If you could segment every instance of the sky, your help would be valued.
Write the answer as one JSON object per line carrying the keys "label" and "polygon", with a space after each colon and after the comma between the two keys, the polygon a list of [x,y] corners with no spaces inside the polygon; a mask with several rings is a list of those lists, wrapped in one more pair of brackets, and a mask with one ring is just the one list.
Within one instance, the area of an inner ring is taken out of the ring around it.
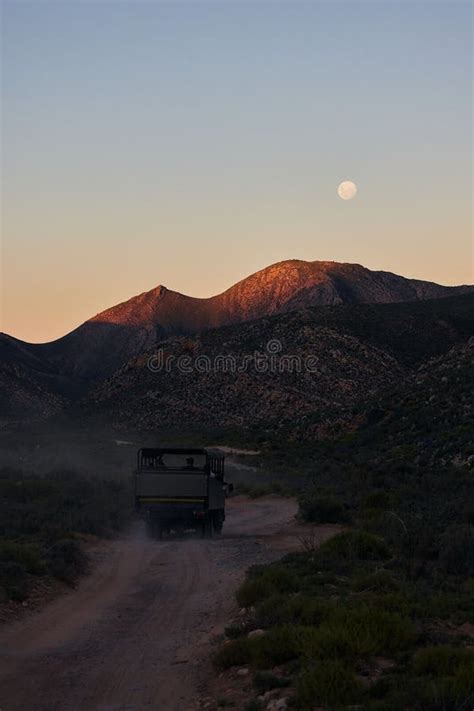
{"label": "sky", "polygon": [[[472,7],[470,1],[344,0],[270,2],[114,0],[2,1],[1,175],[2,179],[2,331],[34,343],[58,338],[101,310],[161,284],[192,296],[209,297],[268,264],[290,258],[351,262],[445,284],[474,283],[472,229]],[[353,180],[359,189],[355,199],[343,201],[336,190],[342,180]]]}

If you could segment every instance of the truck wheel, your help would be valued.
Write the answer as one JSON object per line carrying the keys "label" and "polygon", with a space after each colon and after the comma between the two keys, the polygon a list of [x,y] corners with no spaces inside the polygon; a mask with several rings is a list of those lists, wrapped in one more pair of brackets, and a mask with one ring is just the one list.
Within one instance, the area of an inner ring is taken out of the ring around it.
{"label": "truck wheel", "polygon": [[203,523],[202,532],[202,537],[212,538],[213,537],[214,529],[214,522],[212,517],[210,517]]}
{"label": "truck wheel", "polygon": [[147,518],[146,523],[146,531],[147,535],[150,539],[154,537],[153,522],[150,518]]}
{"label": "truck wheel", "polygon": [[213,523],[214,523],[214,531],[217,535],[222,533],[223,525],[223,519],[221,515],[216,515],[216,516]]}
{"label": "truck wheel", "polygon": [[147,526],[149,533],[150,537],[156,540],[162,538],[162,528],[160,520],[153,516],[148,522],[148,526]]}

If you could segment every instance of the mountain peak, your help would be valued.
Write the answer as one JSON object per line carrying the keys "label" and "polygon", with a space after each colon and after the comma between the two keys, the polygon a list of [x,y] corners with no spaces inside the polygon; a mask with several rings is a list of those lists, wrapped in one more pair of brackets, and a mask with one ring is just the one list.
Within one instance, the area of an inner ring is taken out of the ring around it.
{"label": "mountain peak", "polygon": [[290,259],[275,263],[238,282],[222,293],[208,298],[194,298],[159,285],[97,315],[69,334],[55,342],[41,345],[40,349],[54,362],[60,363],[62,371],[88,378],[106,377],[125,362],[169,335],[192,334],[212,328],[251,320],[313,306],[370,303],[390,303],[439,298],[469,291],[474,287],[445,287],[430,282],[408,279],[388,272],[372,271],[361,265],[328,261],[309,261]]}

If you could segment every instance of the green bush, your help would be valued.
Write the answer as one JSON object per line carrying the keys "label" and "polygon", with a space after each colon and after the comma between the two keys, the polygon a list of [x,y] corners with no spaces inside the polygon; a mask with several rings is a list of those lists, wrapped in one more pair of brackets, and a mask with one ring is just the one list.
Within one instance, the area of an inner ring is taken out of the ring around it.
{"label": "green bush", "polygon": [[397,592],[400,588],[399,584],[388,571],[380,570],[366,575],[358,576],[352,581],[352,589],[357,592],[367,591],[382,592]]}
{"label": "green bush", "polygon": [[287,607],[289,599],[288,595],[280,594],[273,594],[257,603],[255,618],[258,626],[265,627],[269,627],[273,625],[285,623],[290,621],[287,617]]}
{"label": "green bush", "polygon": [[467,524],[461,524],[449,527],[441,537],[439,552],[440,567],[446,572],[457,575],[474,575],[474,526]]}
{"label": "green bush", "polygon": [[400,614],[362,605],[358,608],[338,610],[334,617],[334,623],[346,629],[354,641],[354,646],[361,656],[373,654],[394,654],[412,645],[416,639],[415,629],[410,619]]}
{"label": "green bush", "polygon": [[474,698],[474,675],[471,669],[461,668],[452,677],[419,677],[402,674],[382,675],[370,688],[369,693],[371,698],[363,707],[365,711],[400,711],[400,709],[410,709],[410,711],[470,711]]}
{"label": "green bush", "polygon": [[354,672],[341,661],[336,659],[322,661],[313,667],[304,671],[297,680],[296,687],[297,702],[304,709],[312,710],[319,705],[324,705],[333,709],[351,703],[356,703],[360,700],[362,693],[362,687],[355,677]]}
{"label": "green bush", "polygon": [[26,572],[31,574],[38,575],[42,574],[45,569],[44,563],[38,546],[33,544],[17,543],[13,541],[5,540],[0,542],[0,561],[5,562],[13,562],[23,567]]}
{"label": "green bush", "polygon": [[[412,711],[428,711],[428,709],[423,698],[424,694],[423,686],[418,679],[405,673],[382,674],[368,689],[368,698],[364,706],[364,711],[400,711],[406,709]],[[435,711],[432,707],[429,711]]]}
{"label": "green bush", "polygon": [[5,540],[0,542],[0,586],[4,591],[7,598],[16,601],[22,601],[27,598],[28,592],[30,586],[28,578],[29,575],[42,575],[45,571],[45,565],[42,559],[40,550],[37,545],[25,543],[20,543],[13,541]]}
{"label": "green bush", "polygon": [[274,595],[264,600],[257,606],[256,613],[256,618],[259,625],[266,627],[278,624],[291,623],[305,625],[318,625],[326,618],[335,607],[335,603],[318,597],[298,593],[292,596],[284,595]]}
{"label": "green bush", "polygon": [[267,578],[260,576],[260,577],[248,579],[241,585],[236,594],[237,602],[243,607],[249,607],[254,605],[258,602],[272,595],[274,591],[274,587]]}
{"label": "green bush", "polygon": [[252,660],[252,639],[247,637],[240,637],[240,638],[230,641],[222,645],[214,656],[213,660],[216,667],[220,669],[226,669],[235,666],[250,663]]}
{"label": "green bush", "polygon": [[231,625],[225,628],[224,633],[228,639],[236,639],[246,634],[246,626],[239,624],[234,624],[236,625]]}
{"label": "green bush", "polygon": [[380,537],[364,531],[355,530],[342,532],[325,541],[320,547],[319,551],[322,557],[327,557],[346,561],[365,560],[386,560],[390,558],[390,551],[384,540]]}
{"label": "green bush", "polygon": [[301,517],[304,521],[318,523],[340,523],[347,522],[350,518],[347,510],[343,503],[334,497],[326,496],[321,496],[317,494],[303,493],[299,500],[299,512]]}
{"label": "green bush", "polygon": [[75,533],[106,535],[123,527],[130,518],[132,511],[131,481],[124,482],[94,478],[87,478],[68,471],[52,472],[43,478],[11,469],[1,469],[0,474],[0,585],[11,599],[24,599],[32,582],[28,576],[51,574],[71,583],[86,570],[86,558],[77,542],[71,539]]}
{"label": "green bush", "polygon": [[253,699],[246,703],[245,708],[244,706],[244,711],[262,711],[263,708],[264,710],[264,703],[257,699]]}
{"label": "green bush", "polygon": [[338,624],[333,621],[330,625],[326,623],[317,628],[309,627],[302,632],[300,640],[300,657],[309,664],[315,660],[332,659],[344,660],[346,663],[352,661],[356,655],[354,649],[354,642],[348,630],[342,625]]}
{"label": "green bush", "polygon": [[474,650],[468,648],[449,646],[451,645],[439,645],[418,650],[413,659],[413,668],[415,672],[420,675],[447,676],[452,676],[462,667],[467,667],[472,669],[474,678]]}
{"label": "green bush", "polygon": [[424,704],[423,708],[444,710],[449,709],[456,710],[470,708],[474,700],[474,651],[469,648],[454,647],[449,645],[440,645],[419,650],[415,655],[413,661],[413,671],[420,676],[420,688]]}
{"label": "green bush", "polygon": [[308,627],[302,635],[301,653],[308,659],[344,659],[348,661],[364,658],[379,654],[390,655],[408,648],[414,643],[416,636],[413,625],[409,619],[399,614],[363,606],[353,608],[339,608],[324,622],[316,629]]}
{"label": "green bush", "polygon": [[259,668],[263,669],[284,663],[297,657],[301,647],[300,636],[300,631],[297,626],[289,626],[274,627],[265,634],[257,637],[239,637],[222,645],[214,657],[214,663],[218,668],[225,669],[233,666],[245,664],[253,664]]}
{"label": "green bush", "polygon": [[7,598],[14,601],[21,602],[25,600],[28,594],[28,584],[26,572],[24,566],[12,561],[0,561],[0,587],[4,592]]}
{"label": "green bush", "polygon": [[296,595],[288,600],[286,605],[285,612],[286,619],[293,623],[304,625],[319,625],[334,611],[336,603],[317,597],[313,597],[305,595]]}
{"label": "green bush", "polygon": [[299,588],[299,582],[296,575],[283,566],[274,565],[262,570],[254,571],[241,586],[237,592],[236,597],[239,604],[243,607],[249,607],[254,605],[260,601],[276,593],[285,593],[295,591]]}
{"label": "green bush", "polygon": [[393,495],[388,492],[384,491],[376,491],[378,492],[373,492],[367,496],[364,502],[364,508],[369,509],[380,509],[385,510],[390,508],[393,504]]}
{"label": "green bush", "polygon": [[423,595],[422,599],[418,600],[415,609],[416,615],[421,619],[425,620],[430,618],[445,619],[450,619],[457,624],[461,624],[466,621],[474,622],[474,597],[467,585],[465,590],[459,588],[455,591],[451,590],[440,591],[432,594]]}
{"label": "green bush", "polygon": [[358,518],[358,522],[361,527],[370,532],[379,533],[384,536],[383,524],[385,519],[386,513],[384,509],[372,507],[362,509]]}
{"label": "green bush", "polygon": [[88,567],[88,559],[78,542],[72,539],[65,539],[56,542],[49,548],[47,555],[48,567],[52,575],[69,584],[73,584],[79,576],[85,573]]}
{"label": "green bush", "polygon": [[285,688],[289,686],[291,682],[291,679],[284,677],[280,677],[270,672],[258,671],[253,678],[253,687],[261,694],[276,688]]}
{"label": "green bush", "polygon": [[474,664],[472,658],[470,660],[466,660],[460,664],[454,675],[451,684],[453,694],[457,699],[462,698],[469,698],[471,702],[474,701]]}
{"label": "green bush", "polygon": [[234,494],[247,496],[252,499],[255,499],[267,496],[272,493],[272,486],[264,484],[260,485],[253,484],[240,482],[235,485]]}
{"label": "green bush", "polygon": [[390,612],[398,613],[404,617],[411,617],[414,612],[415,605],[412,599],[406,595],[400,592],[392,592],[387,590],[379,591],[364,591],[363,600],[364,604],[374,609]]}
{"label": "green bush", "polygon": [[271,493],[271,489],[269,486],[265,486],[261,485],[263,486],[255,486],[250,489],[249,494],[249,498],[253,499],[260,498],[266,496],[267,496]]}
{"label": "green bush", "polygon": [[297,490],[294,485],[288,483],[284,483],[280,481],[273,481],[270,485],[271,493],[284,497],[291,497],[295,496]]}
{"label": "green bush", "polygon": [[271,629],[264,635],[250,639],[253,643],[252,654],[252,658],[257,667],[264,669],[285,663],[298,657],[301,647],[301,635],[300,628],[294,625],[286,625],[282,626],[277,626]]}
{"label": "green bush", "polygon": [[98,478],[88,479],[69,471],[52,472],[43,478],[36,476],[25,477],[23,473],[9,470],[0,472],[0,536],[15,538],[22,536],[34,536],[43,540],[57,540],[72,531],[99,535],[122,528],[130,518],[132,511],[132,501],[131,482],[122,482]]}

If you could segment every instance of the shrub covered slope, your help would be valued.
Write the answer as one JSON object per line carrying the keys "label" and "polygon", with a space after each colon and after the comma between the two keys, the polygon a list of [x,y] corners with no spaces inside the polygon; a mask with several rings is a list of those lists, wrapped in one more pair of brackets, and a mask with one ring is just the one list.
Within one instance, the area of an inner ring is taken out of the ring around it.
{"label": "shrub covered slope", "polygon": [[87,479],[80,475],[66,472],[58,472],[42,477],[24,474],[14,470],[5,469],[0,472],[0,597],[23,602],[39,577],[50,576],[74,585],[78,576],[86,571],[88,560],[82,544],[85,534],[108,535],[124,526],[130,516],[131,494],[129,484],[111,480]]}
{"label": "shrub covered slope", "polygon": [[[306,486],[300,495],[300,516],[309,523],[340,522],[346,529],[316,549],[309,534],[302,550],[270,566],[251,569],[237,594],[238,604],[252,611],[242,625],[231,628],[232,636],[215,655],[215,664],[221,669],[243,664],[253,666],[256,695],[265,679],[268,688],[276,688],[282,679],[291,689],[293,706],[300,709],[380,711],[469,711],[474,703],[474,419],[472,394],[474,390],[473,339],[420,366],[406,382],[377,399],[356,431],[337,440],[292,446],[269,439],[265,442],[267,466],[283,474],[295,467],[306,476]],[[253,628],[263,628],[265,634],[247,636]],[[253,701],[250,707],[259,708],[259,701]]]}

